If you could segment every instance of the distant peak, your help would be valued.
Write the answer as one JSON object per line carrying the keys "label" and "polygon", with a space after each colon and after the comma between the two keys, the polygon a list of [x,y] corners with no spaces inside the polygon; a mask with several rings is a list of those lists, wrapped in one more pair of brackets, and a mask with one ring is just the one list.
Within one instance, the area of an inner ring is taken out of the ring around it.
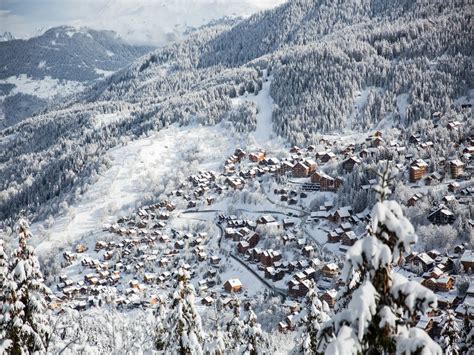
{"label": "distant peak", "polygon": [[15,38],[12,34],[12,33],[7,31],[2,34],[0,34],[0,42],[10,41],[15,39]]}

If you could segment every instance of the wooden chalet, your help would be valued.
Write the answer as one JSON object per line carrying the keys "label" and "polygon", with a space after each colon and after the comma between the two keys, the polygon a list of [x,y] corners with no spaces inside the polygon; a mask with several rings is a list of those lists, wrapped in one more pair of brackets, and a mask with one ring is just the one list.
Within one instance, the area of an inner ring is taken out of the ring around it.
{"label": "wooden chalet", "polygon": [[464,170],[465,164],[461,161],[459,159],[455,159],[450,162],[450,169],[451,177],[454,179],[456,179],[462,176],[464,172]]}
{"label": "wooden chalet", "polygon": [[240,280],[236,278],[232,279],[230,279],[225,282],[223,286],[226,292],[233,293],[240,292],[242,288],[242,284]]}
{"label": "wooden chalet", "polygon": [[425,174],[427,173],[428,169],[428,165],[425,161],[421,159],[416,159],[410,166],[409,174],[410,182],[416,182],[422,179]]}
{"label": "wooden chalet", "polygon": [[343,170],[349,172],[353,171],[354,167],[362,162],[361,161],[359,158],[358,158],[354,156],[351,156],[342,163]]}

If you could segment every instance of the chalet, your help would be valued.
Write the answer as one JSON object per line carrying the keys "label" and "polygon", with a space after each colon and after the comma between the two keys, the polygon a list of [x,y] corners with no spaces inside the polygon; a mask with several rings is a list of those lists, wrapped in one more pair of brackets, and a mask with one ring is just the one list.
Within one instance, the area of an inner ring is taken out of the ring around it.
{"label": "chalet", "polygon": [[341,236],[341,244],[347,246],[351,246],[355,244],[355,243],[358,239],[356,235],[353,231],[347,231],[349,232],[344,232]]}
{"label": "chalet", "polygon": [[436,280],[436,289],[439,291],[443,292],[447,292],[454,288],[454,280],[452,277],[448,276],[444,276],[439,278]]}
{"label": "chalet", "polygon": [[450,130],[455,130],[461,127],[461,123],[460,122],[456,120],[451,120],[453,121],[449,121],[447,125],[447,129]]}
{"label": "chalet", "polygon": [[257,224],[261,224],[265,225],[269,224],[276,223],[276,219],[272,216],[270,215],[263,215],[265,216],[261,216],[257,221],[256,220]]}
{"label": "chalet", "polygon": [[425,179],[425,185],[429,186],[437,184],[441,182],[443,178],[442,175],[437,172],[433,172],[432,174],[428,175]]}
{"label": "chalet", "polygon": [[242,149],[241,148],[237,148],[234,152],[234,156],[235,156],[240,160],[244,157],[246,156],[246,152]]}
{"label": "chalet", "polygon": [[409,206],[413,206],[424,196],[421,193],[417,193],[411,197],[407,202],[408,207]]}
{"label": "chalet", "polygon": [[113,251],[108,251],[104,253],[103,259],[107,261],[107,260],[111,260],[114,254]]}
{"label": "chalet", "polygon": [[465,246],[461,244],[459,244],[454,247],[454,253],[459,254],[460,254],[464,253],[465,249]]}
{"label": "chalet", "polygon": [[419,266],[424,270],[422,271],[427,271],[431,269],[434,265],[434,260],[426,253],[421,253],[417,255],[416,255],[414,259],[413,260],[413,264]]}
{"label": "chalet", "polygon": [[339,274],[339,267],[334,263],[330,263],[323,266],[322,271],[323,275],[330,278],[336,278]]}
{"label": "chalet", "polygon": [[206,306],[210,306],[214,303],[214,299],[210,296],[208,296],[206,297],[201,300],[201,304],[205,305]]}
{"label": "chalet", "polygon": [[460,185],[458,182],[453,182],[448,184],[448,191],[453,192],[454,192],[459,189]]}
{"label": "chalet", "polygon": [[70,263],[74,261],[75,259],[76,261],[76,256],[75,254],[68,251],[65,251],[63,254],[64,259],[68,262]]}
{"label": "chalet", "polygon": [[238,252],[242,254],[244,254],[248,251],[250,247],[248,242],[244,241],[242,241],[238,243],[237,248]]}
{"label": "chalet", "polygon": [[302,177],[307,177],[310,173],[310,166],[304,162],[298,162],[293,166],[292,173],[293,177],[301,178]]}
{"label": "chalet", "polygon": [[97,241],[95,245],[95,251],[98,251],[106,248],[107,247],[107,243],[103,241]]}
{"label": "chalet", "polygon": [[421,143],[421,139],[419,135],[411,135],[409,138],[409,143],[417,145]]}
{"label": "chalet", "polygon": [[240,292],[242,288],[242,285],[239,279],[235,278],[236,279],[231,279],[227,280],[224,284],[224,288],[227,292],[231,293]]}
{"label": "chalet", "polygon": [[289,172],[293,171],[293,166],[295,165],[287,161],[284,161],[280,166],[279,170],[279,174],[284,175]]}
{"label": "chalet", "polygon": [[304,247],[302,251],[302,254],[307,257],[311,257],[314,252],[314,247],[309,245],[308,245]]}
{"label": "chalet", "polygon": [[352,228],[352,224],[348,222],[347,222],[340,224],[340,228],[345,232],[347,232],[351,230]]}
{"label": "chalet", "polygon": [[427,218],[434,224],[442,225],[454,223],[455,219],[454,213],[450,211],[447,207],[443,205],[439,205],[434,211],[429,214]]}
{"label": "chalet", "polygon": [[330,308],[334,308],[334,307],[336,303],[337,291],[334,289],[333,289],[325,291],[321,296],[321,299],[327,303]]}
{"label": "chalet", "polygon": [[360,164],[361,160],[359,158],[352,156],[345,160],[342,164],[342,166],[344,170],[349,172],[353,171],[355,165],[356,165]]}
{"label": "chalet", "polygon": [[297,281],[297,280],[292,279],[288,284],[288,292],[290,296],[295,297],[302,297],[306,295],[309,290],[312,286],[310,280]]}
{"label": "chalet", "polygon": [[327,234],[327,242],[330,243],[336,243],[340,242],[341,238],[341,235],[334,231],[332,231]]}
{"label": "chalet", "polygon": [[461,161],[459,159],[455,159],[450,162],[450,167],[451,177],[454,179],[456,179],[462,176],[464,172],[464,170],[465,164]]}
{"label": "chalet", "polygon": [[461,261],[460,259],[461,265],[462,265],[465,272],[469,273],[473,271],[474,271],[474,251],[471,249],[467,250],[465,250],[461,257]]}
{"label": "chalet", "polygon": [[283,222],[283,228],[287,229],[295,226],[295,221],[292,219],[284,219]]}
{"label": "chalet", "polygon": [[251,248],[255,247],[258,243],[260,239],[259,233],[251,232],[251,230],[245,238],[245,241],[248,243],[250,248]]}
{"label": "chalet", "polygon": [[428,169],[428,164],[424,161],[421,159],[417,159],[411,164],[409,174],[410,182],[415,182],[422,179],[423,176],[427,173]]}
{"label": "chalet", "polygon": [[331,217],[331,218],[333,221],[341,223],[342,222],[349,221],[349,220],[351,216],[352,207],[350,206],[344,206],[346,207],[342,207],[336,211],[335,211]]}
{"label": "chalet", "polygon": [[339,178],[333,178],[326,174],[322,172],[315,172],[311,177],[311,182],[314,183],[318,183],[320,186],[320,190],[323,191],[335,191],[341,186],[342,186],[343,181]]}
{"label": "chalet", "polygon": [[352,155],[355,149],[355,145],[353,144],[349,144],[349,145],[345,147],[342,151],[342,154],[345,155]]}
{"label": "chalet", "polygon": [[87,251],[87,247],[86,246],[82,244],[78,244],[75,249],[75,252],[78,253],[82,253],[86,251]]}
{"label": "chalet", "polygon": [[265,153],[264,151],[260,151],[256,153],[253,153],[249,154],[249,160],[251,160],[253,162],[259,162],[264,160],[265,158]]}
{"label": "chalet", "polygon": [[448,294],[439,294],[437,295],[438,303],[438,307],[441,309],[451,309],[454,305],[454,303],[456,299],[456,295]]}
{"label": "chalet", "polygon": [[331,160],[336,159],[336,155],[332,152],[326,152],[320,157],[320,161],[324,163],[326,163],[330,161]]}

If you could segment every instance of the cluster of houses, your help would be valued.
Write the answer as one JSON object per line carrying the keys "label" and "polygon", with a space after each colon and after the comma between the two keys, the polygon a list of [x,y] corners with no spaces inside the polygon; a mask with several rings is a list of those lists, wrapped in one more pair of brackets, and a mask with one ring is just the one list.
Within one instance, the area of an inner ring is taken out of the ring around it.
{"label": "cluster of houses", "polygon": [[[269,157],[263,150],[248,153],[239,148],[225,161],[223,172],[201,171],[188,177],[169,196],[175,202],[165,201],[138,209],[132,216],[120,218],[116,223],[104,225],[102,239],[95,240],[93,244],[81,243],[63,254],[65,265],[78,265],[70,270],[78,270],[76,275],[61,275],[57,287],[59,304],[71,304],[77,310],[101,303],[101,295],[111,288],[116,290],[115,304],[124,307],[152,307],[159,301],[157,295],[173,287],[176,270],[181,267],[188,271],[196,284],[202,305],[212,306],[218,297],[224,305],[232,305],[234,295],[244,296],[246,286],[236,277],[221,281],[219,270],[223,263],[220,254],[215,251],[210,242],[217,239],[205,233],[189,233],[170,228],[168,220],[175,210],[178,197],[189,209],[213,204],[223,192],[243,189],[248,181],[267,174],[274,176],[277,182],[283,176],[294,184],[276,188],[272,192],[288,205],[296,205],[313,191],[326,191],[335,192],[343,186],[345,179],[333,171],[350,173],[367,158],[376,156],[380,150],[389,147],[403,154],[406,148],[395,142],[386,142],[381,132],[377,131],[368,136],[364,144],[348,144],[341,148],[323,138],[320,142],[326,149],[319,152],[315,146],[305,148],[291,147],[286,158]],[[343,284],[340,278],[340,265],[338,259],[330,255],[318,255],[321,246],[310,239],[301,238],[302,230],[295,220],[289,218],[278,220],[270,214],[263,214],[253,220],[223,215],[218,215],[217,222],[224,232],[222,242],[229,243],[236,256],[269,284],[284,286],[289,314],[277,327],[282,331],[293,330],[300,302],[315,282],[320,290],[318,294],[331,308],[335,306],[337,291]],[[416,278],[419,282],[438,294],[439,311],[419,321],[419,326],[436,333],[436,322],[441,312],[452,310],[461,318],[468,310],[470,318],[474,318],[474,280],[465,296],[459,296],[455,289],[459,271],[471,274],[474,270],[474,252],[460,245],[451,253],[441,253],[434,250],[424,253],[412,253],[400,266]],[[474,186],[464,183],[471,178],[474,138],[468,144],[460,145],[461,154],[445,161],[440,170],[430,171],[431,163],[426,157],[414,159],[405,154],[404,178],[413,184],[431,186],[447,181],[449,194],[435,204],[427,217],[433,224],[452,224],[456,218],[451,205],[470,204],[474,190]],[[310,214],[310,220],[321,222],[327,227],[327,245],[335,244],[342,254],[365,234],[365,226],[370,217],[367,212],[355,213],[350,206],[336,207],[328,201]],[[420,136],[414,135],[408,141],[425,150],[433,146],[432,142],[424,142]],[[426,191],[420,190],[405,203],[409,206],[415,206],[426,197]],[[275,230],[279,233],[265,236],[262,230]],[[453,121],[450,129],[459,129],[461,123]],[[362,188],[367,189],[377,182],[371,180]],[[291,260],[285,260],[285,255],[291,255]],[[258,226],[274,227],[266,229]]]}
{"label": "cluster of houses", "polygon": [[[102,303],[103,295],[110,293],[110,289],[114,289],[116,294],[114,301],[118,307],[134,308],[139,307],[154,307],[159,299],[158,295],[173,287],[177,270],[184,267],[197,282],[197,289],[202,298],[202,304],[211,305],[218,294],[229,303],[228,294],[242,291],[242,285],[237,278],[221,282],[218,270],[221,265],[221,258],[208,246],[211,238],[206,232],[192,233],[179,231],[168,226],[167,221],[169,215],[176,207],[169,201],[161,201],[160,203],[138,209],[133,215],[120,218],[115,224],[104,224],[102,233],[105,239],[97,239],[94,244],[79,243],[74,248],[63,253],[65,266],[73,265],[74,274],[60,276],[57,284],[56,303],[58,307],[65,305],[82,310]],[[203,264],[205,271],[201,276],[197,272],[198,268],[202,269]],[[248,227],[255,229],[253,224],[249,222]]]}
{"label": "cluster of houses", "polygon": [[474,270],[474,250],[470,249],[466,249],[463,245],[458,245],[450,252],[442,252],[435,250],[419,253],[413,253],[406,257],[403,263],[402,267],[415,274],[414,279],[419,281],[423,285],[436,293],[438,301],[438,308],[426,316],[421,317],[418,322],[417,326],[425,330],[432,336],[436,337],[439,333],[441,326],[442,315],[448,312],[452,312],[459,321],[466,319],[474,320],[474,278],[467,279],[469,283],[467,290],[464,294],[457,289],[456,285],[461,274],[471,275]]}

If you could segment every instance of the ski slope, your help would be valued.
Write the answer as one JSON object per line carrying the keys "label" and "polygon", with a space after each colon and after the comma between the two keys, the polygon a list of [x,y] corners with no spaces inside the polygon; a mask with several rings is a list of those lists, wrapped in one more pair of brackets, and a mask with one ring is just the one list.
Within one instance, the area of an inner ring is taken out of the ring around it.
{"label": "ski slope", "polygon": [[79,199],[75,204],[69,207],[67,213],[56,217],[51,227],[46,229],[46,233],[39,233],[40,223],[36,223],[31,227],[36,239],[32,241],[37,247],[37,252],[41,254],[54,247],[61,247],[74,242],[90,234],[101,230],[103,223],[112,222],[115,218],[133,211],[147,197],[151,197],[153,192],[159,192],[160,188],[173,183],[186,175],[201,169],[216,170],[220,169],[223,157],[232,153],[235,148],[235,138],[230,131],[226,131],[220,125],[213,127],[204,127],[192,126],[181,128],[173,126],[157,133],[150,137],[133,141],[125,146],[113,148],[108,154],[112,165],[101,175],[97,179]]}

